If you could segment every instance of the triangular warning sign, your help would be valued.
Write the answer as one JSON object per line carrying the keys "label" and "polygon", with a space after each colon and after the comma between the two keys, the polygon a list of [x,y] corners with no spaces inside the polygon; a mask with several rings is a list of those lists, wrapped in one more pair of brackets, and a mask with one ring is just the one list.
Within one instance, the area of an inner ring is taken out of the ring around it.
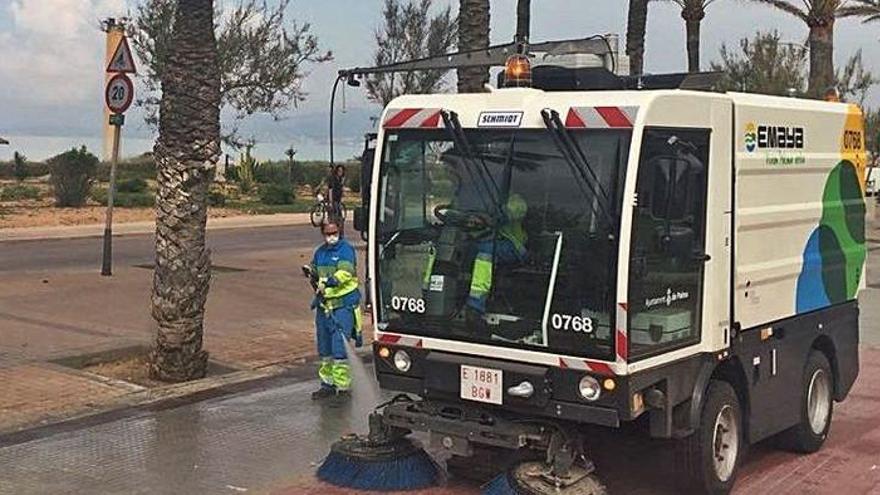
{"label": "triangular warning sign", "polygon": [[133,57],[126,37],[123,36],[120,41],[108,65],[106,72],[111,73],[136,73]]}

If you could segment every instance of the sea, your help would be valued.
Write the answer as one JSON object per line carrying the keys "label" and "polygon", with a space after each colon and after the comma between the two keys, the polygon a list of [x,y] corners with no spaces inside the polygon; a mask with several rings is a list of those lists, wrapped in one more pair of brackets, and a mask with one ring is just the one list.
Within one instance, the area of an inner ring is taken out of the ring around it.
{"label": "sea", "polygon": [[[0,161],[11,160],[14,152],[23,153],[30,161],[42,161],[65,151],[83,146],[99,157],[103,155],[103,140],[100,135],[86,136],[44,136],[22,135],[2,135],[10,142],[8,146],[0,145]],[[286,142],[276,141],[256,142],[251,154],[258,160],[286,160],[286,152],[292,145],[296,152],[296,161],[329,160],[329,144],[327,140],[318,140],[304,136],[294,138]],[[120,158],[134,157],[153,150],[154,138],[136,137],[123,137],[120,150]],[[335,139],[334,156],[337,160],[346,160],[360,155],[363,150],[362,140],[355,138]],[[237,160],[241,151],[224,145],[223,153],[230,155],[230,160]]]}

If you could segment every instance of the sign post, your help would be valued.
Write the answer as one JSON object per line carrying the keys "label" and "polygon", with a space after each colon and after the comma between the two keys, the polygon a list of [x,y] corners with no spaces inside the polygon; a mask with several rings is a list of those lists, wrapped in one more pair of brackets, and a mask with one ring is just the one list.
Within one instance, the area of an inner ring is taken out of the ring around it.
{"label": "sign post", "polygon": [[117,170],[120,148],[121,130],[125,120],[124,114],[133,102],[134,94],[134,89],[132,81],[126,74],[135,72],[133,62],[126,38],[123,35],[107,69],[107,73],[116,73],[108,80],[105,90],[105,104],[110,113],[109,122],[113,129],[111,162],[110,177],[108,189],[106,218],[103,241],[103,250],[101,275],[106,276],[112,275],[112,224]]}

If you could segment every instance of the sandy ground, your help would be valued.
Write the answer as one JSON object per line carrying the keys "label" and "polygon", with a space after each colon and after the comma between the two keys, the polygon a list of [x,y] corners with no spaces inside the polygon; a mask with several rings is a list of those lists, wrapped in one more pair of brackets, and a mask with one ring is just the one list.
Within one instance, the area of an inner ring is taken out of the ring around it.
{"label": "sandy ground", "polygon": [[[29,201],[7,202],[0,203],[0,228],[64,226],[79,225],[101,224],[105,221],[106,207],[94,205],[80,208],[57,208],[52,205],[50,199],[45,201]],[[114,208],[114,223],[122,223],[146,221],[154,220],[154,210],[151,206],[146,208]],[[238,216],[246,213],[238,210],[222,208],[211,208],[208,213],[211,218]]]}
{"label": "sandy ground", "polygon": [[105,363],[101,363],[83,368],[83,371],[136,384],[141,386],[150,387],[154,387],[161,386],[166,384],[150,378],[149,373],[147,358],[142,355]]}

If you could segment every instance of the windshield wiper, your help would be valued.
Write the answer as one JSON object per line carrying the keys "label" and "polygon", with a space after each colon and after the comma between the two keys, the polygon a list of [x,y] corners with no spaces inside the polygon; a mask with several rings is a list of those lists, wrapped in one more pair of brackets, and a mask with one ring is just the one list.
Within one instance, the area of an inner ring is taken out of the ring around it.
{"label": "windshield wiper", "polygon": [[505,215],[500,204],[501,193],[500,188],[485,163],[481,158],[478,165],[459,120],[457,113],[441,109],[441,116],[444,122],[444,127],[452,138],[455,146],[461,149],[462,155],[468,165],[467,170],[472,179],[476,175],[479,179],[476,183],[480,184],[485,191],[488,204],[484,201],[487,211],[495,209],[499,220]]}
{"label": "windshield wiper", "polygon": [[379,258],[384,260],[384,254],[387,249],[400,237],[403,231],[402,230],[398,230],[391,235],[387,240],[382,243],[381,248],[379,252]]}
{"label": "windshield wiper", "polygon": [[582,190],[585,183],[597,202],[599,213],[605,216],[609,226],[612,228],[616,225],[609,204],[609,198],[600,181],[579,147],[563,124],[558,113],[551,109],[542,109],[541,114],[547,128],[551,133],[557,147],[574,173]]}
{"label": "windshield wiper", "polygon": [[379,258],[382,259],[386,250],[392,246],[400,242],[410,243],[417,242],[423,242],[432,238],[434,234],[431,226],[423,226],[425,227],[404,228],[393,232],[379,239],[380,243]]}

